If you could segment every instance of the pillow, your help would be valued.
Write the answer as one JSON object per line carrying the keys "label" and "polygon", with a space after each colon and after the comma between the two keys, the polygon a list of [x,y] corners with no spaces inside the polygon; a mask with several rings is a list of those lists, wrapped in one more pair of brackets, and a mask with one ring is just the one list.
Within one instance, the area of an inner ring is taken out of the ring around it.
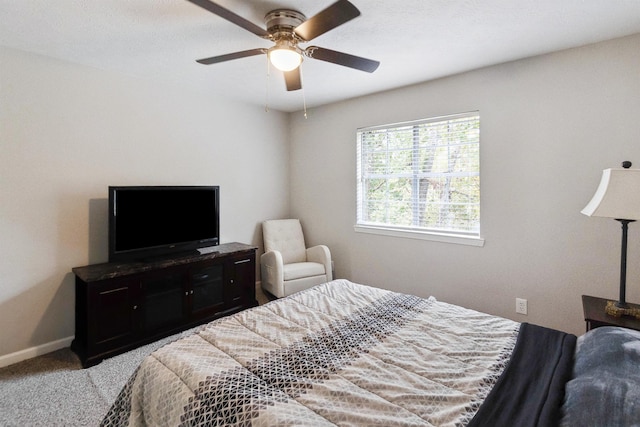
{"label": "pillow", "polygon": [[575,361],[572,378],[566,385],[561,426],[640,426],[640,332],[618,327],[600,327],[592,330],[578,338],[575,355]]}

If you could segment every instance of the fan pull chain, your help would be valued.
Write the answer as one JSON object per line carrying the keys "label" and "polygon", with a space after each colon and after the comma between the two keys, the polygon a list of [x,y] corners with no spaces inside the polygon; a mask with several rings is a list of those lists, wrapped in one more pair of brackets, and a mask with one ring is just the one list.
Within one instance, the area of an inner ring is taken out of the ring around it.
{"label": "fan pull chain", "polygon": [[305,85],[303,84],[304,82],[302,70],[302,68],[301,66],[299,67],[300,71],[300,77],[302,89],[303,104],[304,118],[307,119],[308,119],[307,108],[306,104],[305,89],[304,90]]}
{"label": "fan pull chain", "polygon": [[[271,68],[270,66],[270,62],[267,58],[266,88],[265,89],[265,112],[269,112],[269,97],[270,91],[269,93],[270,79],[271,74],[270,72]],[[308,114],[307,109],[305,91],[303,84],[301,90],[302,91],[304,118],[308,120]],[[300,67],[300,75],[301,83],[303,80],[302,67]]]}
{"label": "fan pull chain", "polygon": [[303,99],[304,117],[306,119],[308,119],[307,108],[306,104],[305,91],[303,86],[302,91]]}
{"label": "fan pull chain", "polygon": [[266,82],[265,95],[265,112],[269,112],[269,96],[270,76],[270,62],[267,55],[266,65],[267,64]]}

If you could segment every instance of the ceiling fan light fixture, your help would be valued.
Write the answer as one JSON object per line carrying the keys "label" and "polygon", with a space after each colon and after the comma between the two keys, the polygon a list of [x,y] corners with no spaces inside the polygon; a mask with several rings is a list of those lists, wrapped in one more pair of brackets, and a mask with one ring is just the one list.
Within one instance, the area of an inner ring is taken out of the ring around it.
{"label": "ceiling fan light fixture", "polygon": [[297,68],[302,62],[302,56],[300,52],[296,47],[285,44],[278,44],[270,49],[268,52],[269,59],[273,66],[282,71],[285,72],[291,71]]}
{"label": "ceiling fan light fixture", "polygon": [[274,44],[271,48],[257,48],[196,60],[201,64],[208,65],[253,56],[267,54],[268,71],[271,65],[283,72],[287,91],[302,90],[300,66],[304,57],[335,64],[370,73],[376,70],[380,62],[316,46],[300,48],[299,43],[307,43],[325,33],[359,16],[361,12],[348,0],[338,0],[308,19],[298,11],[286,8],[271,10],[263,17],[266,30],[219,4],[222,0],[186,0]]}

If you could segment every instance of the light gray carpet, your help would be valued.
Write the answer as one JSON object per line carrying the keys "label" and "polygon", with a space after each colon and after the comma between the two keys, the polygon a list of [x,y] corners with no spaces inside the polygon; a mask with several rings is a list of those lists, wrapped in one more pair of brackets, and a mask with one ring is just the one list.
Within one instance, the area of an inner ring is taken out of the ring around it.
{"label": "light gray carpet", "polygon": [[[0,426],[6,427],[43,426],[98,426],[123,386],[145,356],[165,344],[191,332],[189,330],[106,360],[92,368],[82,369],[79,359],[68,349],[63,349],[0,369]],[[257,298],[261,305],[270,299],[258,287]]]}
{"label": "light gray carpet", "polygon": [[191,331],[186,331],[180,334],[172,336],[109,359],[91,368],[83,369],[77,357],[68,349],[64,349],[6,367],[0,370],[0,426],[97,426],[102,419],[128,379],[145,356],[161,346]]}

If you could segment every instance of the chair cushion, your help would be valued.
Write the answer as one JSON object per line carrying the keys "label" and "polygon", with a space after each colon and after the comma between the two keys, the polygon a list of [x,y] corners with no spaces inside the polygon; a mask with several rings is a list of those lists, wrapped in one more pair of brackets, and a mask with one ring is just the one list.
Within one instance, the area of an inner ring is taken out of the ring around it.
{"label": "chair cushion", "polygon": [[263,222],[263,235],[265,252],[270,251],[278,251],[282,254],[283,263],[286,264],[306,261],[306,248],[301,225],[299,219],[287,219],[283,220],[269,220]]}
{"label": "chair cushion", "polygon": [[284,264],[283,269],[284,280],[286,281],[298,279],[304,277],[323,275],[325,274],[325,269],[323,264],[311,262],[301,262],[300,263]]}

